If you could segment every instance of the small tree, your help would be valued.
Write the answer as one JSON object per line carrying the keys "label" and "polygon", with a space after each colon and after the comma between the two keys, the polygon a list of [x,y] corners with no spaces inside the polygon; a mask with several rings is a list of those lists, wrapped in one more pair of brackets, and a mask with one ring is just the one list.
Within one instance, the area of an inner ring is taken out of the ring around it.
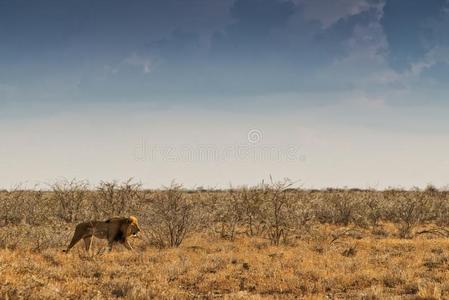
{"label": "small tree", "polygon": [[239,196],[241,200],[242,213],[243,217],[243,224],[246,228],[246,234],[250,236],[256,236],[260,235],[264,233],[266,229],[266,222],[264,218],[262,213],[264,197],[264,191],[263,187],[256,186],[248,188],[246,187],[239,191]]}
{"label": "small tree", "polygon": [[87,197],[89,192],[88,188],[89,184],[85,181],[81,181],[74,179],[70,180],[64,179],[63,181],[56,183],[51,186],[53,193],[53,199],[58,206],[57,211],[57,216],[66,222],[70,223],[84,219],[84,215],[89,209],[89,205]]}
{"label": "small tree", "polygon": [[421,224],[433,219],[432,208],[432,203],[431,199],[427,193],[423,193],[417,189],[414,191],[388,191],[387,195],[390,199],[390,217],[395,223],[398,229],[399,238],[410,238],[412,231],[416,225]]}
{"label": "small tree", "polygon": [[294,229],[294,217],[293,210],[294,199],[288,195],[288,190],[293,184],[288,178],[283,181],[274,183],[271,179],[271,184],[267,185],[262,183],[261,187],[263,192],[264,202],[263,200],[262,217],[266,221],[268,237],[273,245],[279,245],[282,240],[285,244],[286,243],[290,234]]}
{"label": "small tree", "polygon": [[38,225],[44,224],[55,217],[55,203],[53,198],[47,196],[42,190],[36,189],[32,191],[28,191],[24,200],[21,204],[24,217],[23,216],[22,222],[27,224]]}
{"label": "small tree", "polygon": [[139,183],[134,183],[132,178],[122,183],[116,181],[108,182],[101,182],[97,189],[96,196],[92,204],[97,217],[101,217],[120,216],[126,214],[133,214],[135,209],[138,207],[143,197],[143,194],[141,190],[142,185]]}
{"label": "small tree", "polygon": [[351,194],[357,192],[352,192],[345,190],[329,190],[323,193],[323,199],[320,199],[316,204],[317,218],[323,223],[328,223],[347,226],[352,222],[357,223],[360,221],[360,213],[361,201],[355,196],[358,194]]}
{"label": "small tree", "polygon": [[22,210],[22,204],[25,200],[26,194],[25,190],[23,189],[21,185],[14,186],[10,191],[1,192],[0,207],[0,217],[2,225],[15,224],[20,223],[24,217],[24,213]]}
{"label": "small tree", "polygon": [[369,191],[363,193],[362,196],[363,208],[365,211],[366,218],[369,224],[374,228],[378,226],[381,219],[383,215],[383,211],[384,211],[383,207],[385,204],[385,200],[382,193],[379,193],[373,190]]}
{"label": "small tree", "polygon": [[233,189],[231,188],[228,193],[225,194],[216,205],[214,214],[215,216],[215,221],[219,226],[219,232],[221,238],[227,238],[231,240],[235,238],[237,227],[241,224],[243,217],[243,212],[242,201],[239,190]]}
{"label": "small tree", "polygon": [[172,185],[165,190],[154,194],[152,198],[149,201],[150,219],[149,230],[152,236],[160,247],[178,247],[192,228],[194,216],[192,203],[186,197],[181,185],[172,183]]}

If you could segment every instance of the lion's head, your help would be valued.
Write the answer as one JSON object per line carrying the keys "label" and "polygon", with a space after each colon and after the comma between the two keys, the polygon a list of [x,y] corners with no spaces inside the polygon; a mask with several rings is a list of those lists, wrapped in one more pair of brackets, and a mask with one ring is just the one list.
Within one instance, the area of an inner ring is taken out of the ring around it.
{"label": "lion's head", "polygon": [[132,216],[131,216],[127,219],[126,224],[127,222],[127,228],[126,232],[131,236],[136,236],[141,230],[138,224],[138,221],[136,217]]}

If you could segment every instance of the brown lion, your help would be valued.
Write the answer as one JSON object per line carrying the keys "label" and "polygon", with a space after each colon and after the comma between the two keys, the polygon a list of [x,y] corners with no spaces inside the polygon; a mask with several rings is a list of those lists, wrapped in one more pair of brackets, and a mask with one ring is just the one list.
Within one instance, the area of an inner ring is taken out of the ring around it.
{"label": "brown lion", "polygon": [[77,225],[72,239],[67,249],[63,252],[69,252],[70,249],[82,239],[84,240],[86,251],[89,251],[92,241],[92,237],[96,237],[102,239],[107,239],[110,252],[114,242],[119,242],[124,245],[128,250],[134,250],[129,243],[127,238],[131,236],[136,236],[141,230],[138,224],[137,218],[133,216],[129,217],[117,217],[111,218],[105,221],[96,221],[84,222]]}

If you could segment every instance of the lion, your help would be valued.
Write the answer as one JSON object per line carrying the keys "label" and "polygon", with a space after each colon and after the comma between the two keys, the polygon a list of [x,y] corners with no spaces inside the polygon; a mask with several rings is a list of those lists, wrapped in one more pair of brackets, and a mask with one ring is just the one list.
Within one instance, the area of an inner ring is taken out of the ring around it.
{"label": "lion", "polygon": [[129,250],[133,250],[132,246],[129,244],[128,237],[137,235],[141,230],[138,224],[137,218],[133,216],[127,217],[114,217],[104,221],[96,221],[84,222],[77,225],[72,239],[66,250],[64,252],[68,253],[73,246],[75,246],[82,238],[84,241],[87,253],[90,249],[92,241],[92,237],[96,237],[102,239],[107,239],[110,252],[114,243],[119,242],[125,246]]}

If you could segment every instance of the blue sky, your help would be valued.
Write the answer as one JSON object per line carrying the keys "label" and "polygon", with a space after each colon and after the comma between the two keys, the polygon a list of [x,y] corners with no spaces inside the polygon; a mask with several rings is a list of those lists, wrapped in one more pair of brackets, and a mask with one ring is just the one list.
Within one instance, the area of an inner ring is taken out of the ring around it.
{"label": "blue sky", "polygon": [[[446,185],[449,172],[448,141],[449,122],[446,117],[449,112],[449,3],[445,0],[138,0],[55,1],[0,0],[0,126],[0,137],[5,142],[0,151],[0,168],[6,169],[1,186],[8,186],[18,182],[50,182],[61,177],[79,177],[93,181],[135,177],[149,186],[165,185],[173,178],[190,186],[203,185],[251,184],[271,175],[299,180],[306,186],[407,186],[428,184]],[[177,152],[182,145],[195,149],[206,144],[220,150],[227,145],[242,145],[249,131],[256,129],[264,136],[258,149],[268,145],[281,148],[293,145],[299,149],[301,160],[255,160],[239,157],[224,161],[219,159],[191,160],[185,157],[172,161],[162,157],[138,159],[131,154],[143,142],[150,147],[171,145]]]}

